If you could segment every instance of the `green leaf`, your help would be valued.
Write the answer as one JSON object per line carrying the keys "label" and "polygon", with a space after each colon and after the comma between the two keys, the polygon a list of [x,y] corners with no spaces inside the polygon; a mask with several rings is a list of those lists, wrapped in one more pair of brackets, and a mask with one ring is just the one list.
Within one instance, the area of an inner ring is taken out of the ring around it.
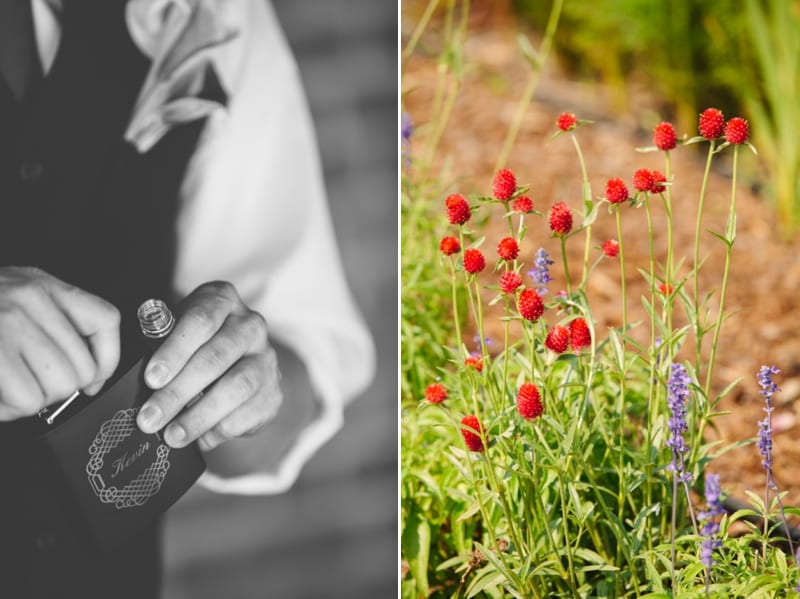
{"label": "green leaf", "polygon": [[417,505],[413,504],[401,537],[403,554],[409,565],[410,571],[415,580],[419,594],[426,597],[430,594],[427,572],[430,552],[431,534],[429,523]]}

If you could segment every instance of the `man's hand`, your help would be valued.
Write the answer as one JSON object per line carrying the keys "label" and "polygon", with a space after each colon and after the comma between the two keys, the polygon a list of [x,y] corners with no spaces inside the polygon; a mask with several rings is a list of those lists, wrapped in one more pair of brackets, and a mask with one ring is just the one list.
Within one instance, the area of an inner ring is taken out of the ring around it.
{"label": "man's hand", "polygon": [[65,399],[78,389],[89,395],[97,393],[116,368],[120,351],[119,332],[120,314],[114,306],[102,299],[70,285],[38,269],[26,267],[0,267],[0,422],[32,415],[51,403]]}
{"label": "man's hand", "polygon": [[273,417],[281,404],[280,377],[275,352],[268,341],[266,322],[262,316],[245,305],[232,285],[224,282],[214,282],[200,286],[184,300],[175,328],[149,360],[145,373],[145,382],[155,391],[139,412],[137,421],[140,428],[147,433],[155,432],[165,426],[164,439],[172,447],[183,447],[198,438],[201,449],[209,450],[227,440],[253,433]]}

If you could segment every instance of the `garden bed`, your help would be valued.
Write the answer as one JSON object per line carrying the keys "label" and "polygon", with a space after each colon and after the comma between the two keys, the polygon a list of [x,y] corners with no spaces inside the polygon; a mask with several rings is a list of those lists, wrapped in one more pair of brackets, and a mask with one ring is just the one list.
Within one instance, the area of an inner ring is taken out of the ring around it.
{"label": "garden bed", "polygon": [[[719,430],[709,435],[730,442],[755,438],[763,406],[755,376],[760,366],[774,364],[783,372],[775,378],[783,390],[776,397],[774,428],[775,475],[780,491],[788,491],[785,503],[800,506],[800,446],[797,441],[800,407],[800,344],[795,327],[800,283],[799,243],[779,239],[773,210],[758,192],[758,158],[745,151],[739,159],[748,178],[740,177],[738,188],[738,228],[725,311],[731,315],[722,328],[712,388],[719,391],[740,376],[743,380],[722,401],[719,407],[732,413],[715,420]],[[566,110],[595,123],[578,131],[594,196],[601,197],[607,180],[615,176],[629,182],[637,168],[662,168],[664,159],[658,154],[637,153],[634,148],[652,144],[652,127],[662,119],[656,101],[644,89],[631,95],[629,112],[616,115],[601,85],[569,81],[551,60],[543,75],[508,162],[521,184],[528,184],[536,209],[546,214],[554,202],[564,201],[579,210],[582,184],[574,147],[565,136],[552,140],[557,116]],[[490,189],[496,160],[530,72],[520,57],[513,25],[500,23],[490,28],[475,22],[464,47],[465,63],[469,65],[436,157],[440,164],[448,159],[454,179],[450,192],[487,194]],[[695,235],[697,193],[703,177],[705,157],[697,146],[677,148],[672,154],[675,247],[690,248]],[[723,491],[743,499],[745,491],[764,492],[764,471],[755,445],[746,445],[715,459],[708,470],[719,473]],[[403,106],[417,126],[426,125],[437,78],[436,58],[417,51],[403,66]],[[592,276],[587,291],[598,331],[619,326],[619,268],[606,260]],[[628,294],[633,299],[647,293],[650,285],[635,270],[646,269],[649,260],[644,210],[627,213],[623,225],[629,271]],[[703,229],[724,231],[731,191],[730,155],[717,160],[709,180]],[[724,245],[708,233],[701,240],[701,256],[707,257],[700,282],[704,289],[718,289],[725,256]],[[615,220],[602,209],[593,229],[597,241],[616,236]],[[541,245],[558,261],[558,239],[543,237],[520,251],[529,258]],[[492,247],[508,232],[500,218],[487,232],[486,247]],[[496,313],[485,320],[489,337],[502,338],[502,325]],[[646,315],[637,299],[630,302],[630,321],[644,320]],[[656,252],[666,247],[664,223],[656,220]],[[584,246],[577,242],[569,246],[570,260],[580,263]],[[472,348],[472,332],[464,332],[464,342]],[[717,308],[718,294],[710,300],[712,312]],[[564,284],[555,273],[554,290]],[[487,303],[494,292],[487,291]]]}

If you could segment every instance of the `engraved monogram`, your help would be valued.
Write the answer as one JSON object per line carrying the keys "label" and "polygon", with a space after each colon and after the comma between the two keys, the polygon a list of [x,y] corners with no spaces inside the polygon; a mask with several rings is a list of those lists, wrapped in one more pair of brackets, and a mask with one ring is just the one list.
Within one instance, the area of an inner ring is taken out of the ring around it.
{"label": "engraved monogram", "polygon": [[148,451],[150,447],[149,441],[144,441],[134,452],[126,452],[120,457],[116,459],[112,462],[113,471],[111,475],[112,479],[118,477],[116,476],[129,468],[134,462]]}
{"label": "engraved monogram", "polygon": [[[153,496],[159,492],[170,466],[169,458],[170,448],[157,436],[153,437],[158,441],[153,459],[139,475],[120,487],[107,484],[102,473],[105,457],[133,434],[139,434],[135,421],[138,409],[119,410],[113,417],[102,424],[89,450],[90,458],[86,466],[89,484],[101,502],[114,505],[118,510],[143,505]],[[127,451],[110,463],[110,479],[116,478],[136,463],[147,461],[144,456],[149,453],[151,446],[150,441],[146,440],[139,443],[136,449]]]}

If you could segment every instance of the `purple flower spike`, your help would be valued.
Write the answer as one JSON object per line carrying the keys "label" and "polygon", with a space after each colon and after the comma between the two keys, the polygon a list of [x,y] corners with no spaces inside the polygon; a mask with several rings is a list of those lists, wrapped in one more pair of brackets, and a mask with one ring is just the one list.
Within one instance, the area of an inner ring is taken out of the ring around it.
{"label": "purple flower spike", "polygon": [[776,366],[762,366],[757,375],[758,383],[761,388],[759,392],[764,398],[766,406],[763,410],[767,413],[766,417],[758,423],[758,437],[757,446],[759,453],[762,457],[762,466],[766,469],[768,477],[768,485],[774,489],[776,488],[772,475],[773,461],[772,453],[773,445],[773,441],[771,425],[771,414],[774,410],[772,403],[772,399],[775,393],[780,390],[777,384],[773,381],[772,376],[781,372]]}
{"label": "purple flower spike", "polygon": [[534,266],[527,274],[532,277],[534,283],[537,287],[537,292],[541,295],[545,295],[548,290],[546,285],[552,281],[549,271],[549,266],[555,263],[549,257],[548,253],[543,248],[539,248],[536,253],[535,257]]}
{"label": "purple flower spike", "polygon": [[678,482],[690,483],[692,479],[691,474],[685,471],[684,455],[689,451],[684,435],[688,429],[686,418],[686,401],[690,395],[689,386],[691,380],[684,366],[675,362],[671,366],[671,372],[668,384],[668,396],[667,400],[671,415],[668,424],[670,435],[665,445],[672,449],[673,457],[667,469],[675,473]]}
{"label": "purple flower spike", "polygon": [[709,569],[716,563],[713,557],[713,552],[722,545],[721,540],[715,537],[719,531],[719,525],[714,517],[724,514],[725,512],[720,500],[721,491],[719,481],[719,476],[714,474],[707,474],[705,482],[705,497],[708,510],[699,512],[699,518],[706,521],[701,530],[704,539],[701,543],[701,562]]}

